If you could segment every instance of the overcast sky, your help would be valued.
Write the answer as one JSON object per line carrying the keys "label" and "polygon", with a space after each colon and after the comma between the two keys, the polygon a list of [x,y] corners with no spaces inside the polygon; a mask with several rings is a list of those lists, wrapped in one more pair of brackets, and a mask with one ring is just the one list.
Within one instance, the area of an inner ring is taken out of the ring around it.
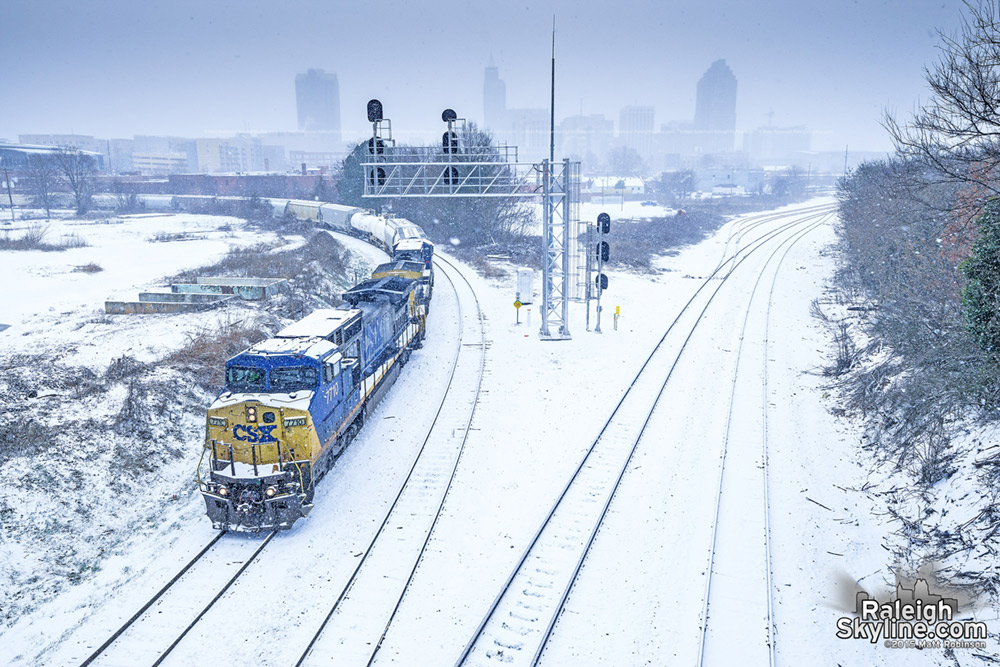
{"label": "overcast sky", "polygon": [[365,102],[380,97],[397,139],[440,136],[440,110],[452,106],[461,117],[481,121],[483,71],[492,56],[506,85],[508,107],[548,107],[552,15],[556,15],[557,119],[578,112],[603,114],[617,123],[620,109],[629,103],[656,106],[656,124],[693,118],[696,81],[714,60],[724,58],[738,80],[737,127],[744,130],[767,124],[769,110],[776,126],[807,125],[814,131],[815,150],[885,150],[890,146],[878,121],[884,107],[907,112],[927,93],[921,69],[937,59],[938,27],[952,34],[960,25],[960,0],[668,0],[613,3],[607,0],[491,2],[344,1],[78,0],[4,0],[0,21],[0,136],[14,141],[22,133],[83,133],[106,138],[148,134],[215,136],[242,131],[296,130],[294,75],[312,66],[338,74],[345,140],[366,134]]}

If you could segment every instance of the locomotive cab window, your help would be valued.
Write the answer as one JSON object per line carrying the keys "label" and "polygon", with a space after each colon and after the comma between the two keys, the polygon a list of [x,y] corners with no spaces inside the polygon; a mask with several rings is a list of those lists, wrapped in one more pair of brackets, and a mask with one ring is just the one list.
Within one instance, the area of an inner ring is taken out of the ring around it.
{"label": "locomotive cab window", "polygon": [[317,385],[319,377],[318,369],[314,367],[303,366],[295,367],[275,368],[271,370],[270,376],[271,390],[277,392],[289,392],[314,389]]}
{"label": "locomotive cab window", "polygon": [[341,368],[340,360],[332,364],[325,364],[324,366],[323,377],[324,383],[329,383],[333,381],[336,376],[340,374]]}
{"label": "locomotive cab window", "polygon": [[265,383],[265,373],[263,369],[251,367],[244,367],[232,366],[227,369],[226,383],[229,390],[233,391],[258,391],[262,392],[266,390]]}

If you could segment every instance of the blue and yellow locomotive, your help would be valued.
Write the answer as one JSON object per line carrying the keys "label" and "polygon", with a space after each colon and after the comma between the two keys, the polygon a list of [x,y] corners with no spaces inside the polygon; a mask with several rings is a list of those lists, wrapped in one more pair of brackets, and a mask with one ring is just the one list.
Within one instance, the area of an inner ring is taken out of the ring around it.
{"label": "blue and yellow locomotive", "polygon": [[394,381],[413,349],[419,348],[425,333],[425,310],[420,280],[394,275],[382,275],[360,283],[344,294],[345,304],[339,308],[319,310],[226,361],[226,386],[208,410],[206,442],[198,470],[199,485],[215,528],[244,531],[286,529],[312,509],[315,485],[363,425],[365,419]]}

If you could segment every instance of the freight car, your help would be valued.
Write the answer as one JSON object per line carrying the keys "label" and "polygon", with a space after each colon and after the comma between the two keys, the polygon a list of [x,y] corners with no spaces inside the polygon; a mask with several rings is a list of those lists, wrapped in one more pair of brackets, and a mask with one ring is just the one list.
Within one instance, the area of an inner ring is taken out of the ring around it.
{"label": "freight car", "polygon": [[336,309],[319,310],[226,361],[226,388],[208,409],[205,446],[198,468],[198,480],[212,524],[218,529],[250,532],[288,528],[312,509],[315,485],[363,424],[425,335],[425,308],[419,296],[420,281],[396,275],[387,275],[362,282],[343,294],[347,303]]}

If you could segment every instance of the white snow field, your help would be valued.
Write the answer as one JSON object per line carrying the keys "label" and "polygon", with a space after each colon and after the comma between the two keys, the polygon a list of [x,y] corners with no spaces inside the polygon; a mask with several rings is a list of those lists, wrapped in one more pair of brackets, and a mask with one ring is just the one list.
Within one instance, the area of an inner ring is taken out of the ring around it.
{"label": "white snow field", "polygon": [[[837,618],[852,615],[856,580],[867,590],[887,589],[896,581],[882,543],[889,528],[877,500],[859,491],[869,475],[857,425],[830,412],[837,407],[820,369],[828,363],[833,344],[828,330],[809,313],[835,269],[833,200],[823,199],[785,208],[780,215],[757,214],[736,218],[704,242],[658,261],[655,275],[611,272],[600,334],[584,330],[583,305],[571,304],[570,341],[540,341],[538,303],[515,324],[515,279],[486,280],[452,258],[440,263],[426,341],[365,427],[317,489],[314,511],[288,531],[279,533],[162,661],[162,665],[311,665],[454,666],[469,646],[467,664],[528,665],[538,653],[542,665],[979,665],[975,654],[997,656],[994,637],[986,650],[904,650],[835,636]],[[215,536],[198,493],[189,493],[153,529],[137,535],[105,560],[100,570],[0,631],[0,664],[71,665],[81,664]],[[87,345],[62,328],[41,334],[56,317],[76,317],[144,264],[146,271],[120,287],[131,290],[248,240],[240,233],[187,243],[202,250],[146,262],[135,260],[86,299],[65,296],[57,258],[20,256],[0,276],[33,286],[35,298],[8,308],[14,327],[0,334],[0,347],[28,346]],[[199,565],[92,664],[111,665],[154,664],[266,536],[224,535],[210,562]],[[562,504],[553,557],[528,548],[592,444],[604,462],[584,465],[591,479],[573,504]],[[103,331],[102,350],[91,350],[96,367],[121,354],[137,334]],[[85,259],[110,266],[128,249],[93,242]],[[181,335],[145,328],[146,345],[163,353]],[[606,434],[601,430],[662,338],[659,349]],[[510,593],[498,597],[524,554],[531,565]],[[343,241],[376,262],[379,253],[353,239]],[[1,565],[18,557],[17,545],[3,545]],[[200,452],[202,432],[192,428],[190,447]],[[607,512],[595,533],[595,518],[606,504]]]}

